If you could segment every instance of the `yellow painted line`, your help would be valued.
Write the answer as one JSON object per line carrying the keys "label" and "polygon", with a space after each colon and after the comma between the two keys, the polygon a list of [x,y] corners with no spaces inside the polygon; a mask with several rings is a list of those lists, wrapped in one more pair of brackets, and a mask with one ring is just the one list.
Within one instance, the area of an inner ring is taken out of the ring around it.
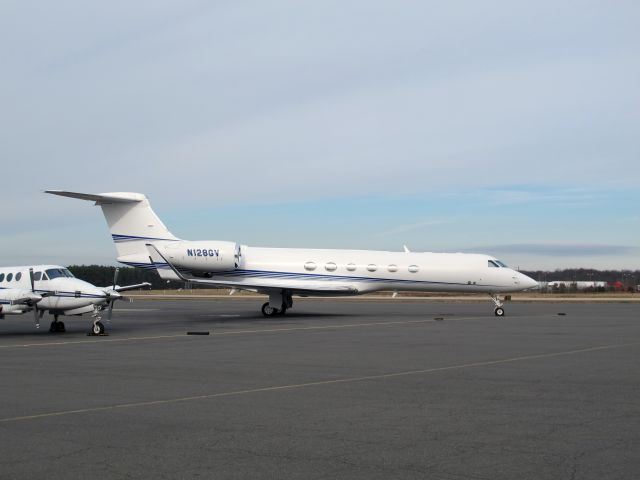
{"label": "yellow painted line", "polygon": [[6,423],[79,414],[93,413],[123,409],[164,405],[245,395],[278,391],[293,390],[321,386],[345,384],[367,381],[382,380],[409,376],[430,374],[449,371],[498,365],[516,362],[549,358],[635,346],[640,346],[640,342],[605,345],[558,352],[519,356],[501,359],[414,370],[390,373],[302,383],[263,387],[233,391],[148,401],[127,403],[80,409],[42,413],[38,414],[21,416],[0,418],[0,423]]}
{"label": "yellow painted line", "polygon": [[[212,331],[209,336],[240,335],[247,334],[276,333],[302,331],[325,330],[379,326],[409,325],[433,322],[438,322],[434,318],[427,319],[399,321],[342,324],[335,324],[318,326],[288,327],[234,330]],[[0,349],[22,348],[52,346],[106,343],[170,339],[175,338],[187,338],[186,332],[178,334],[119,338],[102,338],[87,340],[77,340],[7,345],[0,345]],[[455,321],[476,319],[482,317],[462,317],[452,318],[442,317],[447,321]]]}

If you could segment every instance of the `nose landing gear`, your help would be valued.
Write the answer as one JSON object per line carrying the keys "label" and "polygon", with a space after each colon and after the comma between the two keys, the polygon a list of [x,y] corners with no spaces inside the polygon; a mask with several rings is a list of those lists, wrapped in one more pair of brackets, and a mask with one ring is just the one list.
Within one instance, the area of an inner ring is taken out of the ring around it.
{"label": "nose landing gear", "polygon": [[93,319],[94,319],[89,335],[105,335],[105,330],[104,326],[101,321],[101,317],[99,313],[100,310],[98,306],[95,306],[92,315]]}
{"label": "nose landing gear", "polygon": [[503,307],[503,303],[498,296],[498,295],[494,294],[490,294],[490,296],[494,304],[495,304],[494,313],[495,316],[502,317],[505,315],[505,311]]}

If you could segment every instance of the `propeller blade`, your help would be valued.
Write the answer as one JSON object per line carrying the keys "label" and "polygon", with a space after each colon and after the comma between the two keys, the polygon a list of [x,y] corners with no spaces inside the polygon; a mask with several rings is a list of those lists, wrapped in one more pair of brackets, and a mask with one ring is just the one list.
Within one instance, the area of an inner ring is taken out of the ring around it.
{"label": "propeller blade", "polygon": [[115,299],[112,299],[109,303],[107,318],[107,321],[110,322],[112,317],[112,313]]}
{"label": "propeller blade", "polygon": [[[32,306],[34,314],[34,319],[36,327],[36,328],[40,328],[39,313],[37,307],[37,303],[33,302]],[[33,268],[29,268],[29,273],[31,289],[31,292],[35,294],[35,284],[34,273]]]}
{"label": "propeller blade", "polygon": [[113,286],[112,288],[114,291],[117,285],[117,281],[120,269],[117,266],[114,273]]}

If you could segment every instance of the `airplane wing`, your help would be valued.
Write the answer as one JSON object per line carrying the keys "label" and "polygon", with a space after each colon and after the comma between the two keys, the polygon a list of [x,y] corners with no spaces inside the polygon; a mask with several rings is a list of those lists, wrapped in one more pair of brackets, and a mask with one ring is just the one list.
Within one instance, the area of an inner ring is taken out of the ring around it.
{"label": "airplane wing", "polygon": [[36,303],[40,301],[45,295],[35,293],[28,290],[16,289],[4,289],[0,291],[0,301],[6,302],[12,305],[31,305]]}
{"label": "airplane wing", "polygon": [[152,261],[158,263],[166,263],[181,280],[187,282],[221,288],[231,288],[257,291],[266,293],[276,290],[286,290],[292,294],[307,295],[355,295],[359,292],[356,287],[345,282],[305,282],[304,286],[292,284],[291,280],[286,279],[272,278],[267,279],[258,277],[239,280],[208,279],[194,276],[181,271],[165,258],[153,244],[146,244],[148,250]]}
{"label": "airplane wing", "polygon": [[145,288],[149,288],[151,287],[151,283],[147,282],[143,282],[143,283],[124,286],[116,286],[115,291],[118,292],[122,292],[137,289]]}

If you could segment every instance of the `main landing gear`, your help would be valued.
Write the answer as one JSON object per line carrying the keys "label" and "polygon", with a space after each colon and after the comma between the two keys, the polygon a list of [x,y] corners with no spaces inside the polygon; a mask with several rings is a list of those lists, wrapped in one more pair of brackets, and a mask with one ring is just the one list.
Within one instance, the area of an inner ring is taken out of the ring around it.
{"label": "main landing gear", "polygon": [[494,294],[490,294],[490,296],[495,305],[494,314],[495,316],[502,317],[505,315],[505,311],[503,307],[503,303],[498,296],[498,295]]}
{"label": "main landing gear", "polygon": [[266,317],[271,317],[279,315],[281,316],[285,315],[287,310],[293,307],[292,295],[282,292],[269,293],[269,302],[264,303],[261,308],[262,314]]}
{"label": "main landing gear", "polygon": [[58,320],[58,316],[56,313],[54,316],[54,321],[51,322],[49,331],[52,333],[62,333],[66,332],[65,326],[64,322]]}

